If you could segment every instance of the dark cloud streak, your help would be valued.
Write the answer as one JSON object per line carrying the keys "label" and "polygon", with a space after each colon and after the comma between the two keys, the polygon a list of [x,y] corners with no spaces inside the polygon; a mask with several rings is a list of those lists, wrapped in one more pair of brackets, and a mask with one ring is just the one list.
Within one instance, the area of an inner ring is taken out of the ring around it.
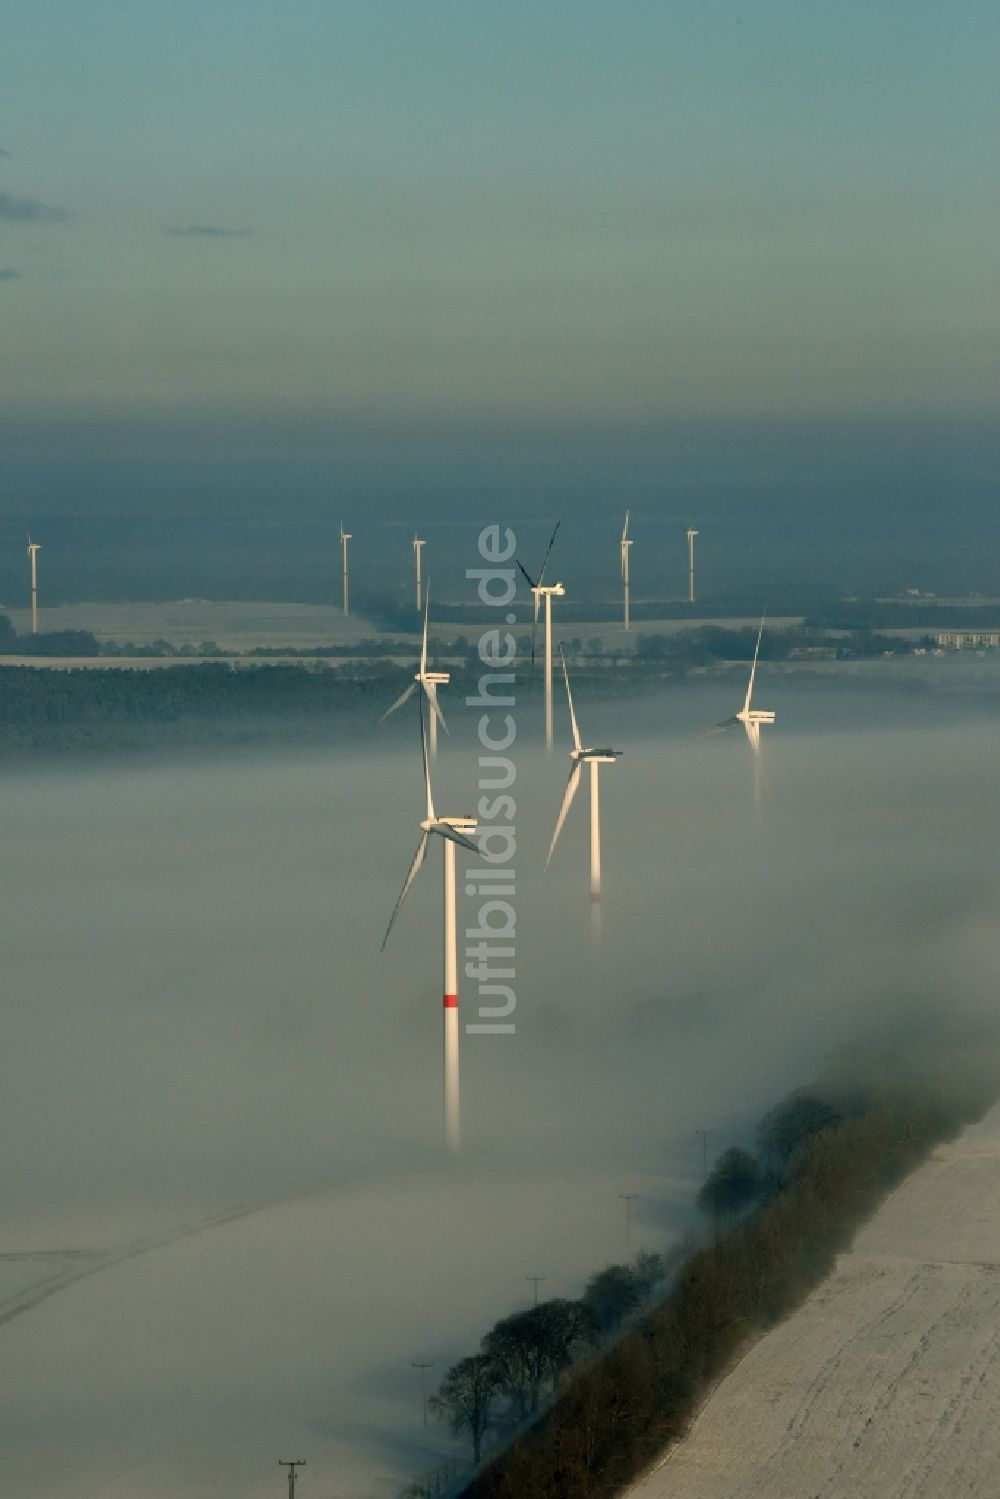
{"label": "dark cloud streak", "polygon": [[0,268],[0,282],[12,281],[20,278],[20,273],[17,269],[11,268]]}
{"label": "dark cloud streak", "polygon": [[166,232],[171,236],[192,238],[223,239],[241,238],[250,236],[253,231],[243,228],[229,228],[212,225],[193,225],[184,227],[169,227]]}
{"label": "dark cloud streak", "polygon": [[49,206],[33,198],[16,196],[5,192],[0,192],[0,222],[15,223],[66,223],[74,216],[66,210]]}

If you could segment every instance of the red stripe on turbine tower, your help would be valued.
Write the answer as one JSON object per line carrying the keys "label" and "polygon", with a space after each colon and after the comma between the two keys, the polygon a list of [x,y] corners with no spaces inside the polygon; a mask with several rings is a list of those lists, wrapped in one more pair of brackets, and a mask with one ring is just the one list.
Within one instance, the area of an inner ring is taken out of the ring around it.
{"label": "red stripe on turbine tower", "polygon": [[445,994],[443,1000],[444,1008],[458,1008],[458,998],[457,994]]}

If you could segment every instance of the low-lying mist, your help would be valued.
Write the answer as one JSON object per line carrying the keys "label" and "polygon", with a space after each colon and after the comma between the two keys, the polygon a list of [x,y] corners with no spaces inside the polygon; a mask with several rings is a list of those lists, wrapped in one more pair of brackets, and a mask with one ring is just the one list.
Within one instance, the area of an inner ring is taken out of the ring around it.
{"label": "low-lying mist", "polygon": [[[590,1269],[627,1253],[618,1192],[636,1191],[631,1251],[684,1229],[701,1172],[700,1129],[722,1150],[774,1101],[869,1035],[906,1037],[949,1016],[956,1030],[991,1019],[999,952],[993,716],[959,700],[821,693],[761,677],[759,703],[779,712],[765,743],[766,791],[756,813],[750,753],[741,733],[700,739],[697,731],[733,712],[742,681],[627,700],[578,695],[582,736],[625,752],[602,776],[605,894],[601,942],[591,935],[585,784],[546,874],[542,865],[570,763],[561,710],[551,759],[538,743],[539,697],[524,698],[517,742],[517,1034],[462,1038],[463,1158],[441,1159],[441,850],[433,849],[381,954],[382,934],[419,837],[422,791],[416,721],[400,714],[355,753],[252,755],[194,764],[7,773],[0,817],[9,880],[0,918],[7,986],[2,1129],[3,1255],[142,1249],[22,1309],[15,1296],[53,1272],[48,1261],[0,1258],[0,1370],[11,1396],[0,1419],[0,1474],[11,1489],[29,1475],[41,1499],[272,1493],[280,1457],[309,1457],[309,1493],[389,1495],[448,1441],[421,1427],[412,1358],[433,1357],[438,1376],[501,1314],[527,1301],[526,1275],[545,1274],[544,1295],[576,1294]],[[439,813],[469,812],[478,798],[474,713],[452,703],[433,781]],[[245,1215],[175,1240],[174,1231],[244,1208]],[[475,984],[463,981],[463,1018],[475,1019]],[[460,933],[476,910],[463,892],[459,855]]]}

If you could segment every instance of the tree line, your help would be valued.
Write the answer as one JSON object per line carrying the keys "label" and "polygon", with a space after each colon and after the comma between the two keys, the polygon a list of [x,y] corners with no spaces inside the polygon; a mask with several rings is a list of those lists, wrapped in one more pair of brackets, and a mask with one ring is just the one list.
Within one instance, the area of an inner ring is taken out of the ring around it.
{"label": "tree line", "polygon": [[610,1265],[591,1278],[580,1301],[553,1301],[505,1318],[485,1335],[479,1351],[449,1369],[436,1398],[436,1410],[469,1439],[471,1455],[478,1463],[488,1428],[509,1444],[483,1466],[462,1493],[465,1499],[609,1499],[641,1474],[669,1443],[682,1436],[698,1405],[747,1342],[793,1310],[828,1271],[857,1228],[885,1196],[935,1146],[982,1113],[996,1094],[991,1071],[900,1086],[877,1081],[851,1087],[798,1090],[764,1116],[758,1125],[754,1152],[737,1145],[720,1154],[697,1199],[712,1226],[706,1242],[671,1266],[660,1255],[643,1255],[630,1265]]}
{"label": "tree line", "polygon": [[279,665],[243,670],[208,662],[146,671],[93,668],[42,670],[26,666],[0,666],[0,749],[10,752],[53,753],[162,748],[192,743],[229,745],[314,736],[325,742],[349,726],[355,733],[359,714],[374,727],[384,706],[391,700],[391,683],[341,676],[338,672]]}
{"label": "tree line", "polygon": [[433,1410],[469,1439],[473,1461],[479,1463],[484,1435],[490,1426],[509,1433],[538,1413],[543,1398],[556,1392],[566,1371],[577,1361],[617,1335],[626,1319],[651,1300],[667,1274],[667,1263],[659,1253],[642,1252],[629,1264],[612,1264],[591,1276],[580,1299],[549,1299],[501,1319],[483,1336],[479,1351],[458,1361],[445,1375],[437,1395],[429,1402]]}

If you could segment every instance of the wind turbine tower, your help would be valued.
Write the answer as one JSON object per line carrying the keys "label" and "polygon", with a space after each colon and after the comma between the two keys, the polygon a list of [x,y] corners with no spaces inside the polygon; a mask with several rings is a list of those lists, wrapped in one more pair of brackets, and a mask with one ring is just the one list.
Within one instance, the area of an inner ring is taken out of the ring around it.
{"label": "wind turbine tower", "polygon": [[414,553],[415,563],[416,607],[419,612],[422,606],[422,574],[421,549],[425,546],[426,542],[415,534],[412,543]]}
{"label": "wind turbine tower", "polygon": [[692,604],[695,602],[695,538],[700,534],[698,530],[689,527],[687,531],[688,553],[688,602]]}
{"label": "wind turbine tower", "polygon": [[432,761],[436,758],[438,722],[448,732],[437,698],[437,687],[450,683],[450,673],[428,670],[428,637],[429,581],[425,597],[421,656],[418,670],[412,682],[395,701],[382,717],[382,722],[421,688],[426,698],[430,715],[430,754]]}
{"label": "wind turbine tower", "polygon": [[30,561],[32,634],[37,634],[38,626],[37,593],[37,554],[41,549],[41,544],[33,543],[29,534],[27,549]]}
{"label": "wind turbine tower", "polygon": [[435,809],[430,777],[427,743],[424,725],[423,695],[420,699],[420,729],[425,791],[425,817],[420,823],[421,839],[382,941],[384,949],[398,913],[425,859],[430,835],[440,836],[443,842],[443,1022],[444,1085],[443,1098],[445,1143],[450,1151],[457,1152],[460,1142],[460,1113],[456,893],[455,846],[461,846],[475,853],[479,851],[471,840],[477,831],[476,819],[470,816],[439,816]]}
{"label": "wind turbine tower", "polygon": [[528,583],[534,599],[534,619],[532,643],[532,662],[535,655],[534,645],[541,603],[544,598],[544,675],[546,748],[551,751],[553,742],[552,640],[552,598],[565,596],[565,590],[561,582],[544,586],[544,573],[561,521],[553,529],[537,580],[533,579],[518,559],[518,567]]}
{"label": "wind turbine tower", "polygon": [[546,861],[548,867],[580,782],[583,766],[589,766],[590,812],[590,896],[595,931],[600,931],[600,907],[602,892],[600,814],[600,786],[599,773],[602,765],[615,763],[622,752],[608,747],[584,747],[576,718],[565,658],[560,650],[573,738],[573,746],[570,751],[572,765]]}
{"label": "wind turbine tower", "polygon": [[759,815],[763,778],[760,731],[762,726],[774,724],[776,716],[774,710],[761,710],[752,708],[752,698],[765,618],[762,617],[757,639],[743,707],[739,712],[716,726],[711,732],[727,730],[739,723],[743,726],[753,755],[754,775],[754,794],[755,806]]}
{"label": "wind turbine tower", "polygon": [[631,511],[627,510],[622,534],[620,540],[620,563],[623,588],[624,614],[624,627],[625,631],[630,631],[630,584],[629,551],[634,542],[628,537],[629,516]]}
{"label": "wind turbine tower", "polygon": [[343,613],[346,617],[349,613],[349,577],[348,544],[352,537],[352,533],[346,533],[341,520],[340,533],[340,541],[342,553]]}

